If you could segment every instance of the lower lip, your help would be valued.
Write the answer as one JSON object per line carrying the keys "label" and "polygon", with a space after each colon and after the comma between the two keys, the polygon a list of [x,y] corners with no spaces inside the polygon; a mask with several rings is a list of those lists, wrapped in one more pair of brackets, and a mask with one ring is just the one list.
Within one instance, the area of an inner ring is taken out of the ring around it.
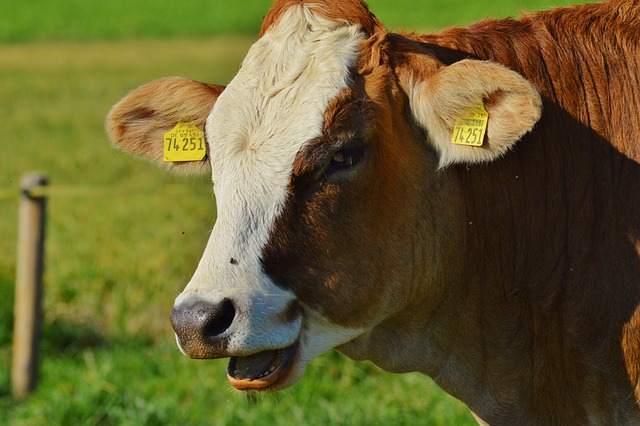
{"label": "lower lip", "polygon": [[289,347],[281,350],[282,352],[280,355],[282,358],[280,366],[270,374],[264,377],[252,380],[234,378],[231,372],[231,363],[227,373],[227,377],[231,385],[236,389],[240,391],[269,391],[277,389],[290,375],[299,360],[299,340]]}

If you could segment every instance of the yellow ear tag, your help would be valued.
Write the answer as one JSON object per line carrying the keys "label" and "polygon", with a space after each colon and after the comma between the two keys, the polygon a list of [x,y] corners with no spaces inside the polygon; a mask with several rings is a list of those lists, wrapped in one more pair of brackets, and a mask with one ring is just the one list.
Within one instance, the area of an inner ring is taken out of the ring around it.
{"label": "yellow ear tag", "polygon": [[451,142],[454,144],[479,147],[483,145],[483,143],[487,128],[489,115],[481,102],[480,104],[472,107],[464,111],[459,118],[457,118],[454,125],[452,138]]}
{"label": "yellow ear tag", "polygon": [[202,131],[192,122],[179,121],[174,129],[164,134],[164,162],[171,162],[198,161],[204,159],[206,152],[206,145],[203,131]]}

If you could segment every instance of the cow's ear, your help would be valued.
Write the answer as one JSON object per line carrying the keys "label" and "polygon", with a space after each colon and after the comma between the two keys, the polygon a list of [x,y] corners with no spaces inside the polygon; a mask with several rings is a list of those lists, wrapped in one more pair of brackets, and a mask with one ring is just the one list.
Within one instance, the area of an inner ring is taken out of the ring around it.
{"label": "cow's ear", "polygon": [[[519,74],[497,63],[474,60],[464,60],[442,68],[423,80],[416,78],[417,72],[413,72],[412,78],[404,80],[408,83],[405,89],[409,97],[412,112],[417,122],[427,131],[430,140],[440,155],[439,167],[443,168],[451,164],[487,162],[502,156],[526,133],[532,129],[541,116],[542,104],[540,94],[535,86]],[[481,105],[488,111],[488,121],[486,125],[486,134],[481,146],[458,145],[452,142],[454,129],[462,141],[470,135],[459,133],[455,122],[467,115],[470,110]]]}
{"label": "cow's ear", "polygon": [[133,91],[117,103],[108,114],[106,121],[106,131],[113,145],[122,150],[178,172],[186,174],[206,173],[210,171],[210,163],[207,155],[200,161],[164,162],[164,135],[175,127],[179,121],[194,123],[196,127],[203,130],[207,118],[220,93],[224,90],[223,86],[211,85],[180,77],[170,77],[151,82]]}

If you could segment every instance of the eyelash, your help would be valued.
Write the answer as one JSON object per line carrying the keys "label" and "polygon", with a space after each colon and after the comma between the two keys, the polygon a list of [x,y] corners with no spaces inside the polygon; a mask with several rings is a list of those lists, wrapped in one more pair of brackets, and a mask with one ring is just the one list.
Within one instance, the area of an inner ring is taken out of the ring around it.
{"label": "eyelash", "polygon": [[356,166],[365,157],[365,149],[363,141],[353,140],[341,149],[335,152],[326,166],[323,171],[316,170],[315,172],[301,174],[294,177],[293,188],[298,197],[303,197],[307,193],[307,189],[313,187],[317,182],[322,187],[330,181],[336,183],[341,180],[340,178],[343,173],[348,174],[350,170]]}
{"label": "eyelash", "polygon": [[363,157],[364,151],[362,146],[352,147],[344,148],[334,153],[324,175],[325,179],[336,173],[343,171],[347,171],[357,165]]}
{"label": "eyelash", "polygon": [[356,149],[344,149],[336,152],[333,156],[330,163],[334,166],[344,168],[351,167],[358,163],[360,156]]}

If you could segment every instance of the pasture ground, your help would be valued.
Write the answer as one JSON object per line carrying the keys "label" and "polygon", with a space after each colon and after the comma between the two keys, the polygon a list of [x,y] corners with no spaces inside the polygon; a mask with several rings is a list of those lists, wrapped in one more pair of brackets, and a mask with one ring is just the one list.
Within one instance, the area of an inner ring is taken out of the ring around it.
{"label": "pasture ground", "polygon": [[[0,5],[0,291],[0,425],[183,425],[270,424],[395,425],[412,424],[455,425],[474,424],[464,405],[440,391],[430,380],[419,374],[391,375],[365,362],[355,363],[332,351],[314,362],[300,384],[280,394],[249,399],[231,390],[225,379],[225,361],[196,362],[178,354],[167,318],[173,301],[195,269],[215,219],[215,206],[208,177],[175,177],[110,148],[103,130],[103,120],[110,106],[126,92],[147,81],[171,74],[224,84],[232,77],[252,40],[270,0],[216,1],[114,0],[110,2],[5,0]],[[16,191],[22,173],[32,170],[46,171],[53,185],[72,190],[50,198],[48,209],[41,386],[30,399],[22,403],[11,400],[9,379],[18,198],[4,196],[7,191]],[[536,0],[526,2],[486,1],[472,4],[460,1],[370,0],[371,8],[391,27],[419,28],[463,24],[487,15],[506,16],[523,9],[537,9],[568,2]],[[166,18],[186,12],[189,26],[166,25]],[[211,21],[220,18],[220,27],[212,31]],[[172,13],[176,4],[187,5]],[[254,34],[233,36],[229,32]]]}

